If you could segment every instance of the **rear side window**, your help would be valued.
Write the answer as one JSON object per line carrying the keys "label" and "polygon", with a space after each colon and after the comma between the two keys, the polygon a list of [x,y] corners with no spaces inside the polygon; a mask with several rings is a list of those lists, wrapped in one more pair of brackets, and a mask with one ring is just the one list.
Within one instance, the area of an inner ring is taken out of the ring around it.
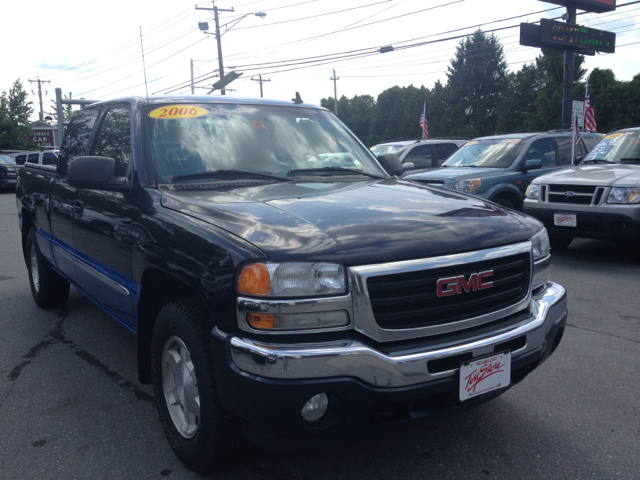
{"label": "rear side window", "polygon": [[93,109],[88,110],[82,110],[75,113],[67,129],[62,143],[58,160],[58,174],[65,175],[68,161],[76,157],[81,156],[86,154],[87,146],[91,133],[100,111]]}
{"label": "rear side window", "polygon": [[556,166],[556,157],[555,146],[553,138],[548,138],[535,141],[529,149],[523,161],[538,159],[542,161],[542,168],[548,168]]}
{"label": "rear side window", "polygon": [[423,145],[415,147],[408,152],[406,156],[403,160],[403,163],[410,162],[415,164],[415,168],[426,168],[432,166],[431,153],[431,145]]}
{"label": "rear side window", "polygon": [[590,151],[600,142],[601,138],[602,137],[590,136],[582,136],[582,137],[588,148],[588,151]]}
{"label": "rear side window", "polygon": [[35,154],[29,154],[26,161],[28,162],[26,163],[31,163],[38,164],[39,158],[39,154],[37,153]]}
{"label": "rear side window", "polygon": [[113,108],[108,111],[100,127],[92,155],[115,158],[116,162],[116,176],[126,176],[132,155],[131,140],[130,114],[128,108]]}
{"label": "rear side window", "polygon": [[439,165],[452,153],[458,149],[457,145],[453,143],[444,143],[442,144],[436,144],[434,145],[436,153],[436,157]]}
{"label": "rear side window", "polygon": [[[570,136],[565,138],[557,138],[558,151],[561,165],[571,165],[571,160],[572,142]],[[578,156],[582,154],[578,144],[576,145],[574,151],[574,156]]]}
{"label": "rear side window", "polygon": [[57,157],[54,153],[50,152],[45,152],[43,155],[43,159],[42,164],[45,165],[56,165],[57,163]]}

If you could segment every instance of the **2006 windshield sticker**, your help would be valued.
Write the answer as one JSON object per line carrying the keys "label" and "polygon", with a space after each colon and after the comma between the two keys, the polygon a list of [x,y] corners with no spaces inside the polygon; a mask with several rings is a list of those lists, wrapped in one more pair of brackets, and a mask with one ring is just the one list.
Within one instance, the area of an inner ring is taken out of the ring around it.
{"label": "2006 windshield sticker", "polygon": [[164,106],[153,110],[149,113],[149,118],[164,119],[177,119],[194,118],[206,115],[208,111],[201,107],[186,105],[172,105],[168,106]]}

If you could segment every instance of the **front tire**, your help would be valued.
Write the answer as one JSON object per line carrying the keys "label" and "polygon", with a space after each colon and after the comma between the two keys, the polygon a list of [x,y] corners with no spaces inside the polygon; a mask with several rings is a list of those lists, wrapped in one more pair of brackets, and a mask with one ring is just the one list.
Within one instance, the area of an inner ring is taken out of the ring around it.
{"label": "front tire", "polygon": [[206,309],[199,299],[192,298],[172,302],[164,306],[158,314],[152,338],[152,376],[156,404],[162,425],[170,445],[178,457],[188,468],[199,473],[208,473],[223,465],[234,444],[234,432],[230,416],[220,405],[215,384],[210,339],[210,335],[213,325]]}
{"label": "front tire", "polygon": [[53,270],[40,250],[37,242],[36,231],[35,227],[31,227],[27,235],[26,248],[26,258],[29,281],[33,298],[35,302],[39,307],[44,309],[61,306],[67,301],[70,289],[70,285],[68,281]]}

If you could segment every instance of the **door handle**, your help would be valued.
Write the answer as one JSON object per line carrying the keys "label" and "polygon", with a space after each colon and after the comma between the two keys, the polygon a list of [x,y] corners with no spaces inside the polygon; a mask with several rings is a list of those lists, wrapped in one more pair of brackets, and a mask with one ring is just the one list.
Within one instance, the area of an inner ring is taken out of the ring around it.
{"label": "door handle", "polygon": [[77,199],[74,203],[74,205],[73,210],[76,217],[82,217],[83,211],[83,202],[78,200]]}

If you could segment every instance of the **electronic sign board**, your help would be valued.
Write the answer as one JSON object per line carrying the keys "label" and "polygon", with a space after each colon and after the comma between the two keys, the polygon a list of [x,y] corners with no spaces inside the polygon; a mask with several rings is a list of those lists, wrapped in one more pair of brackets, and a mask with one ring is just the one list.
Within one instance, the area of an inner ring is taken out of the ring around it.
{"label": "electronic sign board", "polygon": [[615,11],[616,7],[616,0],[541,0],[548,3],[552,3],[567,6],[572,6],[585,11],[599,13]]}
{"label": "electronic sign board", "polygon": [[615,47],[616,33],[594,29],[578,25],[573,25],[561,22],[545,19],[541,19],[541,27],[542,31],[541,42],[544,44],[591,49],[599,52],[614,53]]}

